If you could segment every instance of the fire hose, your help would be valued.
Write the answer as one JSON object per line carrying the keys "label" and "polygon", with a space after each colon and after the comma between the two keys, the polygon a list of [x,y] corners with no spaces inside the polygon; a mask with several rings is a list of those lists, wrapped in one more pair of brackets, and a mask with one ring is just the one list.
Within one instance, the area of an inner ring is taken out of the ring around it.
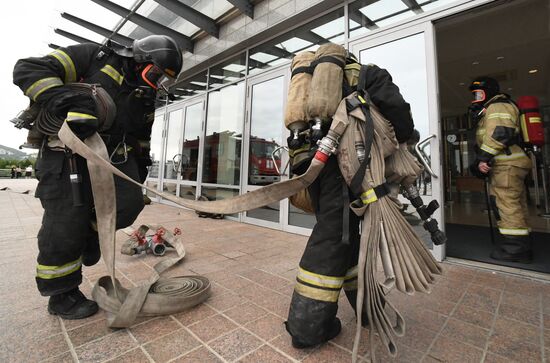
{"label": "fire hose", "polygon": [[[366,121],[365,117],[357,108],[348,119],[344,101],[343,110],[340,106],[334,118],[327,136],[320,141],[318,150],[308,170],[301,176],[282,182],[276,183],[230,199],[211,201],[196,201],[179,198],[142,185],[127,176],[111,165],[105,145],[97,133],[82,141],[74,135],[66,123],[62,124],[58,134],[61,141],[74,152],[87,159],[98,220],[98,229],[102,254],[110,275],[102,277],[94,287],[93,296],[99,305],[109,313],[108,324],[112,327],[128,327],[137,316],[170,314],[200,303],[209,296],[209,281],[202,277],[182,278],[186,280],[160,278],[161,273],[185,257],[185,250],[176,238],[167,237],[167,241],[175,247],[178,257],[165,259],[154,266],[154,273],[145,284],[129,290],[124,289],[115,277],[115,196],[112,173],[181,206],[201,212],[231,214],[260,207],[293,195],[306,187],[316,179],[330,155],[336,153],[340,138],[352,120]],[[395,286],[402,292],[412,295],[415,291],[430,292],[429,285],[434,282],[434,275],[442,273],[440,267],[400,213],[400,203],[390,196],[385,196],[361,208],[363,213],[363,231],[360,245],[357,306],[364,309],[358,309],[357,329],[353,352],[356,361],[361,331],[361,313],[365,309],[370,322],[371,357],[374,361],[374,338],[377,334],[391,355],[396,355],[395,337],[404,334],[404,318],[386,298],[388,290]],[[383,184],[385,176],[384,149],[388,148],[387,127],[374,116],[374,137],[370,164],[362,184],[371,188]],[[376,278],[377,265],[379,255],[386,278],[381,282]],[[396,318],[393,324],[386,310],[392,310]]]}

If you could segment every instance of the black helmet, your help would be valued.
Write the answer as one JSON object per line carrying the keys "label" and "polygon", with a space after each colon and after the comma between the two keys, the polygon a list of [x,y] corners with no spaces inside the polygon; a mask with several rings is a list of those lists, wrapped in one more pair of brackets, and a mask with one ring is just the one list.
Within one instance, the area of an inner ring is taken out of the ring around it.
{"label": "black helmet", "polygon": [[478,77],[470,84],[469,89],[473,93],[473,98],[472,103],[479,103],[483,104],[495,96],[500,92],[500,88],[498,82],[493,78],[483,76],[485,77]]}
{"label": "black helmet", "polygon": [[161,69],[168,77],[176,78],[182,67],[182,54],[176,42],[168,36],[164,35],[151,35],[138,40],[135,40],[132,47],[134,60],[138,63],[152,63]]}

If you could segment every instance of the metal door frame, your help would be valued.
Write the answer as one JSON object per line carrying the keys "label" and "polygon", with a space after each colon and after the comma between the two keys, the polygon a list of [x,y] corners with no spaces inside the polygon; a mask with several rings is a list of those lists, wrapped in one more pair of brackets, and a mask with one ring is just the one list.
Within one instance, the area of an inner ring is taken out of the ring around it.
{"label": "metal door frame", "polygon": [[[246,88],[245,124],[243,130],[243,160],[241,169],[240,194],[244,194],[250,191],[261,188],[263,186],[254,186],[248,184],[248,174],[250,146],[250,133],[252,112],[252,104],[253,100],[252,93],[252,88],[256,85],[263,83],[276,78],[283,77],[283,108],[286,104],[288,87],[290,74],[288,66],[282,68],[280,67],[261,74],[252,76],[246,80]],[[246,212],[242,212],[240,218],[243,222],[265,227],[283,230],[287,220],[288,203],[288,199],[280,200],[279,222],[273,222],[246,216]],[[287,131],[282,121],[280,125],[281,137],[283,144],[286,139]],[[285,166],[288,161],[288,153],[282,151],[281,158],[281,165]],[[281,176],[281,181],[288,179],[288,174]]]}
{"label": "metal door frame", "polygon": [[[401,29],[385,34],[380,34],[376,36],[361,40],[350,42],[349,48],[354,54],[358,56],[360,51],[366,49],[378,46],[414,35],[423,33],[425,44],[424,52],[426,60],[427,89],[429,128],[429,135],[436,135],[430,142],[431,167],[438,176],[438,178],[432,178],[432,195],[422,197],[426,204],[433,199],[437,200],[441,207],[433,214],[437,220],[441,229],[445,227],[443,206],[444,196],[443,173],[441,153],[442,153],[441,132],[440,127],[439,96],[437,78],[437,68],[434,29],[433,23],[428,21],[419,24],[406,26]],[[445,257],[445,245],[439,246],[434,246],[431,252],[438,261],[442,261]],[[383,68],[384,64],[378,65]]]}

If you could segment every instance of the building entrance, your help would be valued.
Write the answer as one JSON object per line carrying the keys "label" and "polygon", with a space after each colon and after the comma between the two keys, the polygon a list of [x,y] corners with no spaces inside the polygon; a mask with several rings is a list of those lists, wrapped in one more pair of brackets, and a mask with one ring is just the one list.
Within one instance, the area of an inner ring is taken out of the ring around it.
{"label": "building entrance", "polygon": [[[435,27],[442,136],[442,146],[445,193],[445,225],[448,238],[447,256],[515,267],[543,272],[550,272],[550,234],[548,173],[550,162],[550,136],[548,132],[550,123],[550,65],[548,61],[550,54],[550,6],[547,0],[521,0],[517,1],[500,1],[437,21]],[[491,252],[499,242],[499,232],[495,214],[489,221],[485,182],[472,175],[468,167],[475,162],[476,124],[468,114],[467,109],[471,102],[470,83],[478,76],[488,76],[498,80],[501,92],[509,94],[516,103],[521,96],[533,96],[538,100],[541,119],[546,131],[546,144],[539,148],[531,148],[526,151],[533,163],[525,184],[528,214],[527,221],[531,229],[533,256],[533,263],[504,262],[490,257]]]}

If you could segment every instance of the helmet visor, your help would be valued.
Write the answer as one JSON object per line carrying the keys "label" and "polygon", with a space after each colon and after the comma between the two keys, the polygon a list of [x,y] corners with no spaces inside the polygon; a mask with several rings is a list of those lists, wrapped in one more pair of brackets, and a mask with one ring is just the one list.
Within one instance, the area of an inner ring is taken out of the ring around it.
{"label": "helmet visor", "polygon": [[472,96],[473,98],[471,102],[473,103],[477,103],[485,101],[486,97],[486,94],[484,90],[480,89],[475,89],[477,90],[472,90]]}
{"label": "helmet visor", "polygon": [[157,90],[159,87],[167,78],[164,73],[160,68],[153,64],[149,64],[142,70],[141,75],[142,78],[145,83],[154,89]]}

